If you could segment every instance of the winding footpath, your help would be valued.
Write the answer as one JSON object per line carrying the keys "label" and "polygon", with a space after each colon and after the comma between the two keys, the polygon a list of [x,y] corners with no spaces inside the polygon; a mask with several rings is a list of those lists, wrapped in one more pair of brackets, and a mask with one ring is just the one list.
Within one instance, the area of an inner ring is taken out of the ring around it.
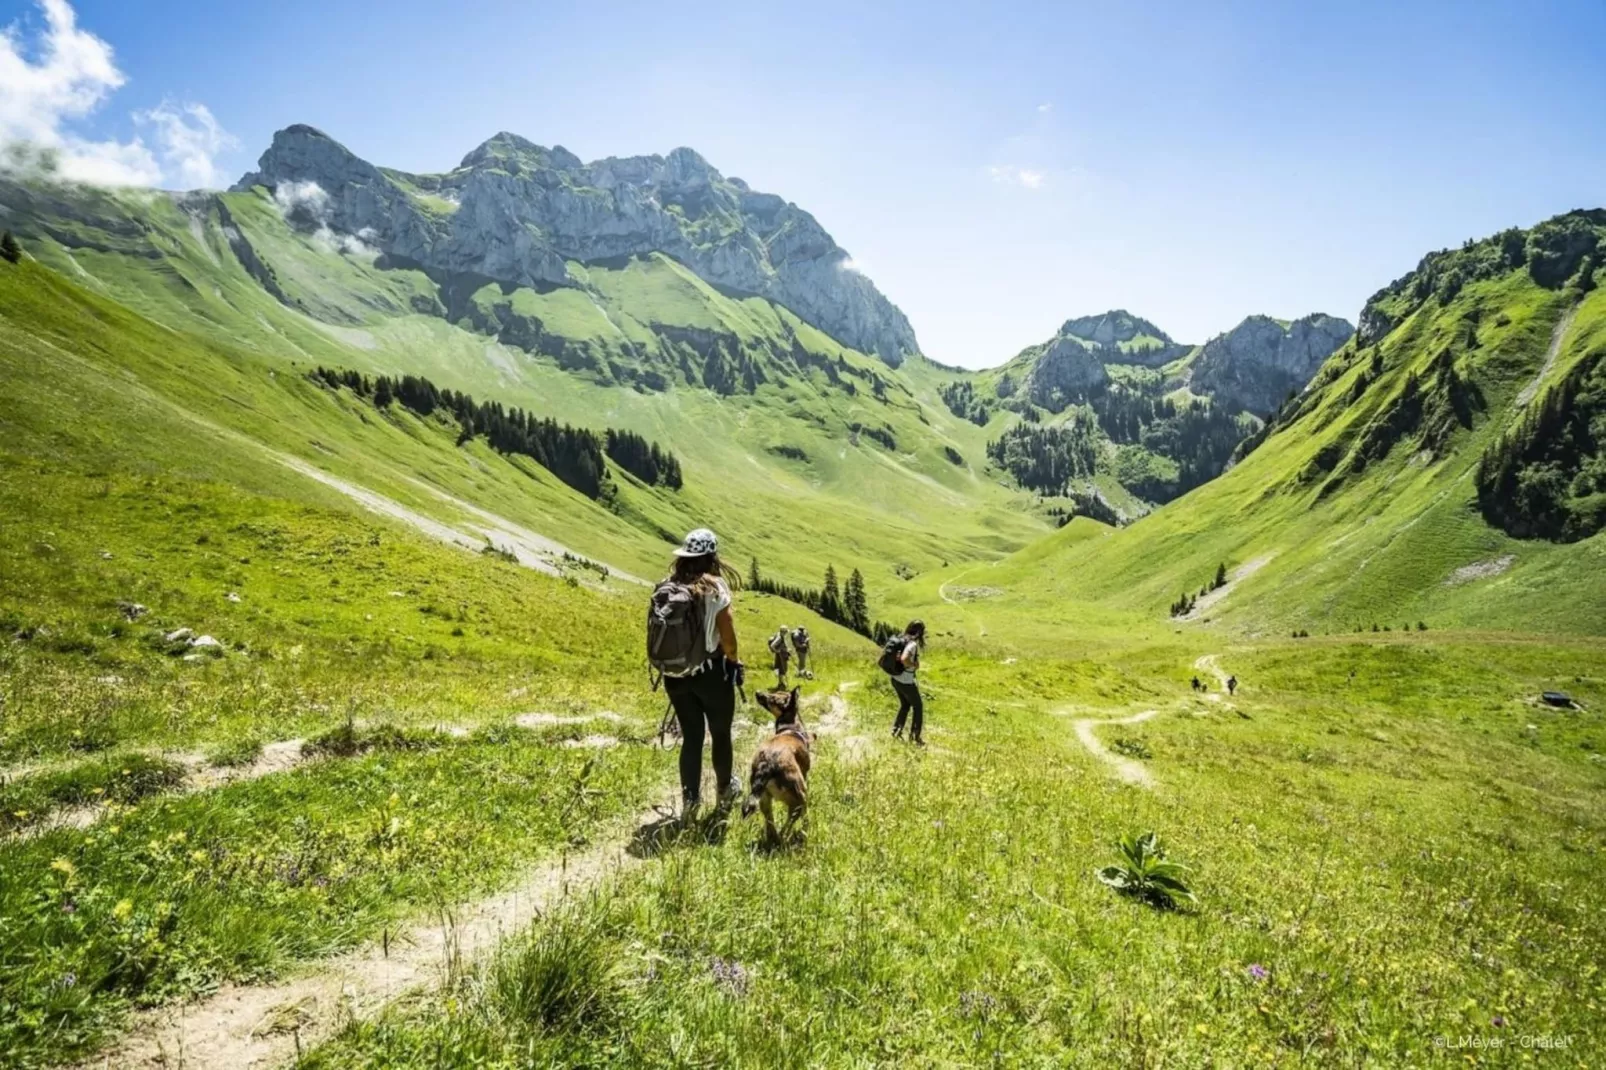
{"label": "winding footpath", "polygon": [[1077,739],[1088,752],[1108,765],[1119,779],[1126,783],[1145,788],[1153,788],[1156,781],[1148,769],[1139,761],[1116,754],[1105,747],[1095,734],[1095,729],[1105,726],[1115,726],[1141,723],[1159,715],[1157,710],[1148,710],[1128,717],[1117,719],[1102,719],[1084,718],[1073,721],[1073,726]]}
{"label": "winding footpath", "polygon": [[[507,890],[386,932],[383,939],[345,954],[308,965],[310,972],[278,982],[255,985],[226,985],[202,1001],[136,1014],[128,1031],[107,1049],[80,1064],[81,1070],[184,1067],[188,1070],[253,1070],[289,1063],[357,1017],[369,1016],[408,992],[439,985],[463,966],[488,953],[503,939],[522,931],[549,909],[644,865],[652,853],[631,849],[645,831],[661,825],[668,807],[661,805],[609,825],[592,846],[580,851],[567,851],[530,868]],[[852,724],[844,687],[824,700],[824,710],[813,727],[821,734],[839,736],[845,762],[858,761],[871,745],[865,736],[842,735]],[[532,714],[543,724],[559,719]]]}

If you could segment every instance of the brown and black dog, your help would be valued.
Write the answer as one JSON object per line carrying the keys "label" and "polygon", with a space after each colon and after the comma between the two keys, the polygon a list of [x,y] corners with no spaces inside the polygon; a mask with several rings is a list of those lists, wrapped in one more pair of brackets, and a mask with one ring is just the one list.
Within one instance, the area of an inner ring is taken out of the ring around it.
{"label": "brown and black dog", "polygon": [[760,808],[763,812],[768,837],[772,842],[780,839],[771,812],[776,799],[788,808],[787,831],[803,819],[807,806],[807,778],[811,761],[811,738],[801,722],[798,687],[789,690],[757,691],[754,699],[774,717],[775,735],[759,747],[752,761],[750,773],[750,791],[742,806],[744,819]]}

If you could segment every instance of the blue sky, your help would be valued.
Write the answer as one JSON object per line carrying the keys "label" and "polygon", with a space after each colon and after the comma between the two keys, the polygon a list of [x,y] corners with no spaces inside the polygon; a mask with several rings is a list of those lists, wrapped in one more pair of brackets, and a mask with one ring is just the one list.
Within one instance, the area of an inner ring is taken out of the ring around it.
{"label": "blue sky", "polygon": [[[996,364],[1074,315],[1126,306],[1186,341],[1202,340],[1256,311],[1287,318],[1318,310],[1354,318],[1366,297],[1434,249],[1581,206],[1606,205],[1606,5],[1597,0],[1545,3],[983,4],[961,7],[900,3],[578,4],[425,2],[222,4],[197,0],[76,0],[77,28],[109,44],[118,76],[92,103],[39,89],[23,102],[0,64],[0,133],[39,127],[38,107],[60,107],[45,135],[174,186],[205,176],[226,183],[248,168],[279,126],[309,121],[375,162],[412,170],[442,170],[501,128],[593,158],[695,147],[719,168],[810,209],[910,318],[929,356],[969,366]],[[31,0],[0,0],[0,22],[14,25],[15,54],[38,63],[47,14]]]}

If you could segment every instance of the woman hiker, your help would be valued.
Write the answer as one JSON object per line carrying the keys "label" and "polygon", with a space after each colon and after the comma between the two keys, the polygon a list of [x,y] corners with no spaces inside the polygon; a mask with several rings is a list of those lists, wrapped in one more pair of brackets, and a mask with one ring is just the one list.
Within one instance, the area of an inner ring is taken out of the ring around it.
{"label": "woman hiker", "polygon": [[923,702],[916,678],[921,650],[925,644],[926,628],[922,621],[914,619],[897,639],[902,641],[902,650],[891,650],[896,660],[896,665],[901,671],[892,675],[892,685],[900,701],[900,705],[892,731],[894,739],[902,736],[906,718],[913,711],[909,740],[916,745],[923,745]]}
{"label": "woman hiker", "polygon": [[733,775],[732,729],[735,710],[735,693],[744,676],[732,614],[732,588],[741,586],[739,575],[720,560],[716,535],[707,528],[690,531],[681,547],[675,550],[669,584],[684,585],[700,603],[700,621],[706,631],[703,637],[709,657],[699,665],[677,675],[664,675],[665,688],[682,733],[679,767],[684,819],[691,819],[701,802],[701,766],[705,729],[711,735],[713,768],[720,806],[727,806],[739,796],[742,787]]}

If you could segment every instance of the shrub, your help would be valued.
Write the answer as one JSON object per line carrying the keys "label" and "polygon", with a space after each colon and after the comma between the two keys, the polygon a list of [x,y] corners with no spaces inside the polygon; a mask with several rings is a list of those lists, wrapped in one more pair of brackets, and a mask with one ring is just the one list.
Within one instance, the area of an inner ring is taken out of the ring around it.
{"label": "shrub", "polygon": [[1118,864],[1106,866],[1097,871],[1098,880],[1117,891],[1162,909],[1173,909],[1181,902],[1196,902],[1196,896],[1185,881],[1188,867],[1168,859],[1160,845],[1156,833],[1151,831],[1138,835],[1127,835],[1115,842],[1121,859]]}

